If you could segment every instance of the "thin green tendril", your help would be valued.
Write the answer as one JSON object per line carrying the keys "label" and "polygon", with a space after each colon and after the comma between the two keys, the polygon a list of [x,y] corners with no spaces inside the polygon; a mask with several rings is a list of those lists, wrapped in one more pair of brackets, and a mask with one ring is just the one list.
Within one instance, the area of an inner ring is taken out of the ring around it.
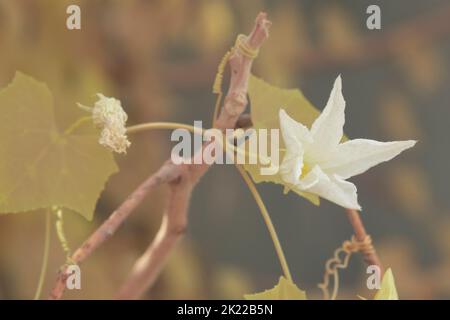
{"label": "thin green tendril", "polygon": [[46,214],[45,231],[44,250],[42,264],[39,278],[38,283],[34,297],[34,300],[38,300],[41,294],[46,274],[48,263],[49,258],[50,236],[50,231],[51,217],[50,210],[47,210]]}

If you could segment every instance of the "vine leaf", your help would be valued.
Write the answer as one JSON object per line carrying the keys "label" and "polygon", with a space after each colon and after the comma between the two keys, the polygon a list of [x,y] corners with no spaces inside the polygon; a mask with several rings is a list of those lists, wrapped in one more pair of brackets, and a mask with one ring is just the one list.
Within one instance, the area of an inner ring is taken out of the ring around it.
{"label": "vine leaf", "polygon": [[113,155],[98,144],[98,132],[89,130],[75,130],[70,133],[65,133],[59,130],[55,118],[53,97],[47,86],[22,73],[17,72],[12,82],[0,92],[0,213],[24,212],[54,206],[61,206],[77,212],[87,219],[91,221],[97,200],[109,176],[118,171]]}
{"label": "vine leaf", "polygon": [[[251,75],[249,82],[249,87],[248,92],[251,105],[251,116],[254,129],[268,129],[269,134],[271,129],[280,129],[279,122],[279,111],[282,107],[293,118],[306,126],[310,127],[320,113],[304,96],[300,90],[296,89],[282,89],[271,85],[263,80]],[[289,191],[288,187],[284,182],[279,174],[271,175],[261,175],[260,170],[262,164],[245,164],[244,168],[248,171],[252,178],[256,183],[265,182],[270,182],[280,184],[285,186],[285,191]],[[292,190],[317,205],[321,202],[318,196],[310,193]],[[280,143],[280,151],[279,159],[282,160],[284,153],[283,148],[285,147]]]}
{"label": "vine leaf", "polygon": [[273,288],[269,290],[265,290],[264,292],[257,293],[244,295],[245,300],[306,300],[307,298],[305,292],[301,290],[293,283],[282,276],[279,280],[278,284]]}
{"label": "vine leaf", "polygon": [[397,291],[393,274],[391,268],[387,269],[383,277],[380,290],[378,290],[374,297],[374,300],[399,300],[399,297]]}

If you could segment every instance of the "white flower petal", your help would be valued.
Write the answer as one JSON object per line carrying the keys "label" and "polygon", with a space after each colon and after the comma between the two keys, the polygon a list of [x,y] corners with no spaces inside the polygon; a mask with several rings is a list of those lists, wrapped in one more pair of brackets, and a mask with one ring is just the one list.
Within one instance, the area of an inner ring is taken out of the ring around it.
{"label": "white flower petal", "polygon": [[354,139],[339,145],[331,159],[326,163],[321,164],[321,169],[330,174],[334,174],[338,175],[344,179],[360,174],[372,167],[382,162],[390,160],[405,150],[414,146],[416,142],[412,140],[404,141],[382,142],[364,139]]}
{"label": "white flower petal", "polygon": [[341,78],[339,75],[335,81],[328,101],[324,109],[317,119],[316,119],[311,128],[311,134],[314,141],[313,147],[311,151],[311,155],[315,160],[320,161],[324,160],[337,146],[341,140],[343,135],[343,128],[345,121],[345,101],[342,94],[342,83]]}
{"label": "white flower petal", "polygon": [[318,183],[323,174],[323,173],[318,166],[315,166],[312,170],[305,175],[296,185],[296,186],[299,190],[303,191],[307,190],[311,188],[316,184]]}
{"label": "white flower petal", "polygon": [[299,148],[296,152],[287,149],[284,157],[280,166],[280,174],[284,182],[295,185],[299,180],[302,172],[303,164],[303,150],[299,144]]}
{"label": "white flower petal", "polygon": [[304,143],[308,144],[312,142],[308,128],[290,117],[283,109],[280,109],[279,113],[281,133],[285,144],[286,150],[280,169],[280,174],[283,180],[284,181],[290,184],[295,184],[299,181],[302,171],[303,165]]}
{"label": "white flower petal", "polygon": [[356,186],[352,183],[344,180],[340,177],[335,175],[331,176],[326,175],[320,168],[319,166],[315,166],[305,177],[300,183],[296,185],[301,191],[306,191],[312,193],[346,208],[361,210],[361,206],[358,203]]}
{"label": "white flower petal", "polygon": [[291,118],[285,111],[284,109],[280,109],[279,113],[280,127],[283,139],[285,143],[287,149],[291,148],[295,150],[298,144],[307,144],[313,142],[309,131],[307,127]]}

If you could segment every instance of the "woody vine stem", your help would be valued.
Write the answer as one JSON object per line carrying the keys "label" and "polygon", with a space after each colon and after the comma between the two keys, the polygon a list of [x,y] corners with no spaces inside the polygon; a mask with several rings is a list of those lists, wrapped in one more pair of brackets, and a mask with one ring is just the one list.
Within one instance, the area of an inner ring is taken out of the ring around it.
{"label": "woody vine stem", "polygon": [[[262,198],[257,190],[255,185],[249,176],[240,165],[236,165],[236,167],[246,183],[256,202],[259,208],[272,240],[285,277],[292,281],[292,277],[276,231]],[[136,133],[142,131],[154,129],[177,129],[182,128],[191,131],[192,133],[203,134],[201,129],[188,125],[179,123],[163,122],[156,123],[147,123],[133,126],[128,128],[127,133]],[[225,143],[229,149],[234,147],[226,141],[221,144],[223,147]]]}
{"label": "woody vine stem", "polygon": [[[163,184],[167,184],[169,188],[169,197],[167,207],[163,215],[161,226],[153,241],[143,255],[138,259],[124,284],[119,291],[116,298],[123,299],[135,299],[140,297],[156,280],[174,246],[184,233],[188,222],[188,209],[191,193],[201,177],[206,173],[210,166],[204,163],[175,165],[168,159],[160,168],[137,187],[96,231],[73,253],[70,259],[73,263],[80,264],[92,254],[96,249],[113,235],[118,228],[130,215],[148,194]],[[244,122],[249,123],[248,117],[242,115],[247,105],[247,87],[254,56],[268,36],[271,23],[266,17],[266,13],[260,13],[257,17],[252,32],[246,37],[240,36],[241,45],[238,49],[231,50],[222,61],[221,65],[228,63],[231,70],[230,84],[220,112],[217,111],[220,103],[221,93],[215,84],[214,92],[220,94],[216,108],[213,127],[223,131],[239,126]],[[257,202],[275,246],[276,251],[286,279],[292,280],[291,275],[274,227],[253,182],[244,170],[238,166],[240,172]],[[128,129],[129,133],[152,129],[185,128],[192,131],[192,127],[183,124],[165,123],[154,123],[134,126]],[[349,209],[347,214],[353,228],[358,241],[363,241],[367,236],[358,212]],[[50,294],[49,299],[61,299],[64,292],[68,275],[64,267],[58,274],[56,282]],[[375,251],[366,252],[365,259],[367,263],[380,265],[378,258]]]}

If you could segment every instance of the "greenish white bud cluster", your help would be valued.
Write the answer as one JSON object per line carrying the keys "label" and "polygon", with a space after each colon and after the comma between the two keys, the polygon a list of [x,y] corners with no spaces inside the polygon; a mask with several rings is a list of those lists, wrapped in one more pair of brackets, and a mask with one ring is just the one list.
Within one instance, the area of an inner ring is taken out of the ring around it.
{"label": "greenish white bud cluster", "polygon": [[99,143],[117,153],[125,153],[130,144],[126,135],[126,127],[127,115],[123,109],[120,100],[111,97],[107,97],[102,94],[98,93],[98,99],[92,110],[92,116],[94,125],[102,130],[99,140]]}

